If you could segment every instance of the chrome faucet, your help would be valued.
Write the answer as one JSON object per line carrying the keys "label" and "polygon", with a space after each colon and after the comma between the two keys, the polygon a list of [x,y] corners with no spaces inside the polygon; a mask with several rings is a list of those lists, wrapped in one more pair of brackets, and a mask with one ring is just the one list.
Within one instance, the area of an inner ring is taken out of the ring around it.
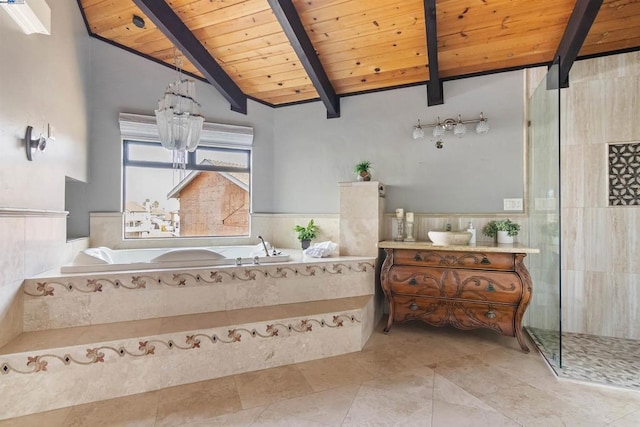
{"label": "chrome faucet", "polygon": [[264,238],[263,240],[262,236],[256,236],[261,240],[265,253],[268,258],[270,255],[265,243]]}

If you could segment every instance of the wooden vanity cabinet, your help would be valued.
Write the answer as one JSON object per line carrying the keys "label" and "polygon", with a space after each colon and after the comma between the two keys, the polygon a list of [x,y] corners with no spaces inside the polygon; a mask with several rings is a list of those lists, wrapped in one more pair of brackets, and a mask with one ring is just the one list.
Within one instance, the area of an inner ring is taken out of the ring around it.
{"label": "wooden vanity cabinet", "polygon": [[432,249],[407,249],[385,248],[386,257],[381,270],[381,283],[388,302],[389,316],[385,331],[389,331],[394,322],[405,322],[411,320],[420,320],[434,326],[444,326],[449,325],[462,329],[488,328],[508,336],[515,336],[524,352],[530,352],[522,334],[522,319],[531,297],[531,278],[523,262],[526,253],[495,253],[472,250],[466,251],[455,251]]}

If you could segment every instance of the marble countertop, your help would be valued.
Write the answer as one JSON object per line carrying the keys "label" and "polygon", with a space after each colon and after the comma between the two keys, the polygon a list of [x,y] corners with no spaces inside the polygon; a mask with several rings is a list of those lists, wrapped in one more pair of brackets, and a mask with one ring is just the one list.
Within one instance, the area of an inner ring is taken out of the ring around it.
{"label": "marble countertop", "polygon": [[518,243],[510,244],[500,244],[483,242],[473,245],[434,245],[433,243],[425,241],[408,242],[388,241],[382,241],[377,244],[379,248],[401,249],[422,250],[458,251],[475,252],[508,253],[539,253],[540,249],[527,247]]}

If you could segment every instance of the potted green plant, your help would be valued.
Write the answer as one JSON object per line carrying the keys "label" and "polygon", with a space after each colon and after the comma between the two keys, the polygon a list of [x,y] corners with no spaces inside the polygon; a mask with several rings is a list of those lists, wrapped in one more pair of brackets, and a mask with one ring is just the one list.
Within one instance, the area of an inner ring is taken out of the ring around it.
{"label": "potted green plant", "polygon": [[489,237],[497,238],[497,243],[514,243],[514,237],[517,236],[520,229],[520,225],[511,221],[509,218],[501,220],[494,220],[487,223],[483,229],[483,234]]}
{"label": "potted green plant", "polygon": [[311,240],[317,237],[317,232],[319,227],[315,224],[313,219],[311,219],[306,227],[298,225],[294,226],[294,231],[298,233],[297,237],[301,242],[302,249],[307,249],[310,245]]}
{"label": "potted green plant", "polygon": [[371,175],[370,170],[372,169],[372,165],[370,161],[362,161],[355,165],[354,171],[357,175],[357,181],[371,181]]}

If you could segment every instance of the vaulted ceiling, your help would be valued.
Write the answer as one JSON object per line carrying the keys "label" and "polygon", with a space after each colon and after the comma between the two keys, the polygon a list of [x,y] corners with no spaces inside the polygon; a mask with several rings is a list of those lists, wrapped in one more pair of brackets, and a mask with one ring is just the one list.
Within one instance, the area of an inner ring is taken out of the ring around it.
{"label": "vaulted ceiling", "polygon": [[[280,106],[319,98],[325,103],[329,117],[339,117],[339,98],[343,95],[423,83],[427,84],[430,105],[447,101],[441,85],[444,80],[550,63],[559,55],[565,59],[569,68],[575,58],[604,55],[612,53],[640,49],[640,0],[165,0],[77,0],[91,35],[173,67],[176,46],[185,57],[182,69],[213,84],[225,97],[235,111],[246,112],[246,97],[274,106]],[[135,15],[144,19],[142,29],[132,22]]]}

